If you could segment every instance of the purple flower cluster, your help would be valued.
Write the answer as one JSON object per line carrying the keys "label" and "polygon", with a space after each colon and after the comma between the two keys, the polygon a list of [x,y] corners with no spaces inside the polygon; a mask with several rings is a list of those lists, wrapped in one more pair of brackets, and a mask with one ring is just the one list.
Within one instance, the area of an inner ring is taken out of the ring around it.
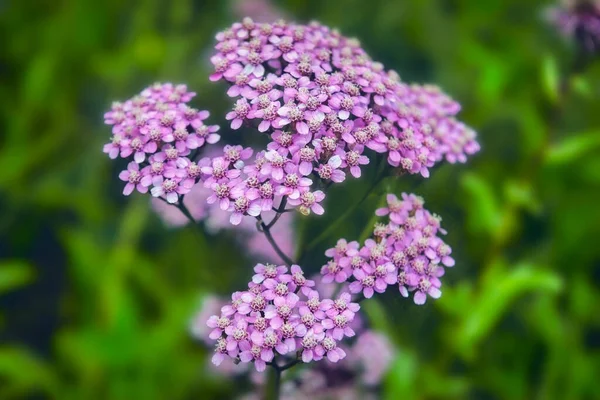
{"label": "purple flower cluster", "polygon": [[212,361],[217,366],[228,356],[244,363],[253,362],[258,371],[263,371],[268,363],[272,362],[276,354],[284,355],[291,353],[306,363],[326,358],[333,363],[347,356],[345,352],[337,343],[344,337],[352,337],[356,332],[349,326],[360,306],[351,302],[350,293],[342,293],[336,300],[320,299],[319,293],[313,289],[315,282],[305,278],[301,268],[293,264],[288,274],[287,266],[281,266],[257,264],[254,269],[255,273],[246,291],[233,293],[231,302],[220,309],[222,314],[211,316],[206,323],[212,330],[208,337],[217,341]]}
{"label": "purple flower cluster", "polygon": [[215,143],[221,138],[217,133],[219,126],[206,126],[203,121],[209,116],[208,111],[199,111],[188,106],[188,102],[196,95],[192,92],[188,92],[185,85],[162,84],[158,83],[142,91],[138,96],[123,103],[114,102],[111,110],[104,115],[105,123],[112,126],[112,141],[104,146],[104,151],[112,159],[120,157],[132,160],[126,169],[119,174],[119,178],[126,182],[123,194],[130,195],[134,189],[145,194],[151,186],[151,192],[154,197],[161,197],[171,203],[176,203],[180,195],[187,194],[200,177],[200,167],[193,161],[197,150],[206,143]]}
{"label": "purple flower cluster", "polygon": [[[474,131],[453,118],[461,107],[436,87],[403,84],[396,73],[371,60],[356,40],[346,38],[336,32],[318,24],[300,25],[282,22],[271,24],[258,24],[247,18],[217,35],[217,53],[211,59],[216,71],[211,77],[212,81],[225,80],[230,84],[228,95],[237,99],[233,110],[226,115],[233,130],[256,120],[257,131],[268,133],[270,140],[266,150],[258,152],[253,163],[245,163],[242,175],[236,172],[226,178],[243,181],[242,185],[225,180],[214,186],[215,194],[232,201],[240,199],[242,213],[259,212],[257,207],[245,207],[261,198],[271,202],[273,194],[286,197],[287,204],[298,207],[302,213],[323,213],[323,208],[318,204],[325,194],[312,188],[342,182],[348,173],[357,178],[361,176],[361,166],[370,163],[364,152],[368,148],[379,153],[386,153],[388,163],[407,172],[429,176],[429,168],[444,158],[450,162],[463,162],[479,148]],[[236,199],[231,191],[237,184]],[[231,169],[237,168],[235,164],[230,164]],[[263,202],[263,210],[269,207]]]}
{"label": "purple flower cluster", "polygon": [[200,177],[206,187],[211,189],[213,193],[207,200],[209,204],[218,203],[221,209],[231,212],[230,222],[235,225],[239,224],[245,215],[257,217],[263,213],[275,210],[274,205],[281,211],[286,204],[297,206],[300,212],[308,215],[311,211],[321,215],[325,211],[319,203],[326,197],[322,190],[309,191],[312,180],[302,175],[296,166],[285,162],[284,158],[278,153],[274,151],[260,151],[255,158],[255,162],[246,165],[246,161],[252,156],[253,150],[239,146],[225,146],[222,156],[201,159],[199,163],[201,172]]}
{"label": "purple flower cluster", "polygon": [[439,299],[441,282],[439,278],[444,274],[444,266],[453,267],[454,259],[450,257],[451,249],[438,235],[447,233],[440,226],[441,218],[423,208],[423,199],[412,194],[402,194],[402,200],[398,198],[391,193],[387,197],[387,207],[376,210],[377,216],[390,216],[387,224],[377,223],[374,229],[373,238],[367,239],[361,248],[357,241],[349,242],[341,238],[335,247],[327,250],[325,254],[331,260],[321,268],[324,282],[335,281],[339,283],[350,282],[349,289],[350,293],[361,293],[366,298],[372,297],[375,292],[383,293],[389,285],[397,285],[402,296],[408,297],[410,292],[414,292],[414,303],[424,304],[428,296]]}
{"label": "purple flower cluster", "polygon": [[[325,363],[311,364],[311,368],[294,373],[294,379],[285,382],[282,388],[282,398],[298,398],[302,397],[325,398],[330,398],[339,393],[350,393],[367,395],[380,384],[395,356],[395,349],[386,336],[365,327],[364,322],[357,313],[350,325],[357,334],[344,346],[344,350],[347,354],[345,358],[335,363]],[[228,301],[208,295],[204,300],[200,309],[192,321],[191,328],[194,337],[210,346],[215,341],[209,337],[214,329],[207,326],[206,321],[212,315],[218,312]],[[231,377],[248,372],[248,363],[236,366],[232,358],[225,358],[216,371],[220,374]],[[243,398],[260,398],[261,391],[260,387],[265,383],[265,376],[257,371],[250,373],[250,380],[257,386],[256,391]],[[336,285],[330,284],[317,284],[310,289],[317,289],[323,296],[334,291]]]}
{"label": "purple flower cluster", "polygon": [[549,15],[550,20],[561,30],[564,35],[570,37],[575,41],[586,51],[590,53],[597,53],[600,49],[600,1],[588,0],[571,0],[567,1],[563,1],[564,6],[551,9]]}

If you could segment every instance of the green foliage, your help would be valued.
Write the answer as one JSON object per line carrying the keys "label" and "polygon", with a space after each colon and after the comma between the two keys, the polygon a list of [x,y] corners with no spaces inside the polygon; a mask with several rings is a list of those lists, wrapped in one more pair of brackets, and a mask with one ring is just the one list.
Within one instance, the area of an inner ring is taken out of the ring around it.
{"label": "green foliage", "polygon": [[28,283],[33,279],[33,273],[31,267],[23,262],[14,260],[10,261],[0,262],[0,294],[19,288],[19,287]]}
{"label": "green foliage", "polygon": [[[365,193],[377,171],[370,169],[363,180],[350,182],[328,194],[329,211],[322,217],[300,218],[297,227],[299,248],[327,232],[303,259],[303,267],[315,272],[324,261],[322,252],[342,236],[350,240],[364,236],[376,220],[371,216],[386,191],[413,191],[425,198],[428,208],[441,215],[457,262],[444,278],[442,298],[417,308],[394,292],[363,305],[372,327],[389,335],[398,352],[382,388],[382,399],[422,399],[426,398],[561,399],[599,398],[600,342],[600,245],[600,114],[597,109],[600,86],[600,63],[596,60],[572,74],[575,52],[541,17],[548,2],[511,0],[317,1],[278,0],[273,3],[291,18],[305,21],[317,19],[359,39],[370,54],[409,81],[438,83],[464,106],[460,118],[478,131],[483,150],[466,164],[437,167],[427,181],[410,177],[386,180],[357,207],[347,212]],[[198,94],[196,106],[210,109],[212,118],[225,127],[223,115],[231,107],[221,85],[210,83],[208,58],[215,33],[241,17],[234,14],[239,1],[107,2],[38,2],[35,7],[15,1],[0,5],[0,35],[6,39],[0,55],[0,194],[0,398],[121,399],[231,398],[244,392],[244,384],[211,374],[205,364],[212,353],[189,336],[189,324],[205,293],[227,294],[243,285],[250,275],[250,262],[228,234],[204,235],[189,227],[177,230],[166,228],[150,209],[147,196],[122,197],[117,172],[125,165],[109,161],[101,151],[110,131],[102,125],[102,115],[113,100],[127,98],[154,81],[186,82]],[[327,230],[341,216],[344,222]]]}
{"label": "green foliage", "polygon": [[554,145],[548,150],[546,161],[548,165],[563,165],[567,166],[578,160],[578,159],[587,155],[597,153],[600,148],[600,132],[581,133],[577,133],[561,140],[561,142]]}

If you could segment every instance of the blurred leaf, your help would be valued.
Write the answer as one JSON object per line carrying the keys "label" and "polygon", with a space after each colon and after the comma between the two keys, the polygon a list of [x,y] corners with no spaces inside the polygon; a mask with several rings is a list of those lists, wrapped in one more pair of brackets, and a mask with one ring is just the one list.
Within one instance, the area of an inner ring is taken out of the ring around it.
{"label": "blurred leaf", "polygon": [[511,270],[505,271],[504,275],[496,275],[496,279],[489,282],[473,300],[469,312],[465,314],[465,318],[456,335],[457,346],[464,356],[468,358],[472,356],[477,346],[500,319],[508,310],[513,301],[527,292],[533,292],[540,291],[544,292],[557,293],[561,290],[563,282],[559,276],[553,272],[537,268],[535,265],[522,264]]}
{"label": "blurred leaf", "polygon": [[539,398],[568,398],[565,392],[565,385],[567,378],[562,372],[564,364],[569,362],[569,354],[574,351],[573,343],[571,343],[558,309],[555,298],[551,296],[539,296],[536,300],[526,306],[525,323],[532,327],[536,332],[545,342],[545,356],[546,360],[543,367],[543,378],[539,393]]}
{"label": "blurred leaf", "polygon": [[430,366],[422,371],[423,379],[428,384],[423,388],[423,392],[426,394],[427,398],[465,398],[468,391],[469,385],[468,381],[464,377],[450,376],[447,371],[439,370]]}
{"label": "blurred leaf", "polygon": [[438,301],[434,304],[449,315],[456,317],[462,317],[464,314],[464,310],[469,308],[470,304],[472,303],[473,291],[472,283],[468,281],[462,281],[453,286],[447,286],[443,288],[443,301]]}
{"label": "blurred leaf", "polygon": [[535,213],[540,211],[541,205],[536,196],[536,194],[529,182],[523,181],[510,180],[506,182],[504,190],[505,196],[508,202],[528,210]]}
{"label": "blurred leaf", "polygon": [[418,398],[417,383],[418,365],[416,357],[407,351],[400,351],[391,367],[389,372],[386,377],[384,384],[385,389],[383,399],[390,400],[404,399],[409,400]]}
{"label": "blurred leaf", "polygon": [[134,57],[143,68],[150,69],[156,68],[164,58],[165,49],[165,45],[164,41],[160,35],[149,33],[136,38],[134,45],[132,50]]}
{"label": "blurred leaf", "polygon": [[556,58],[551,55],[546,55],[543,59],[542,63],[541,74],[542,86],[547,97],[552,103],[556,103],[559,98],[560,74],[557,63]]}
{"label": "blurred leaf", "polygon": [[492,235],[500,228],[502,216],[495,195],[491,186],[479,175],[473,173],[469,173],[464,175],[461,182],[463,187],[467,193],[468,209],[469,222],[474,233],[486,233]]}
{"label": "blurred leaf", "polygon": [[574,92],[578,94],[587,99],[593,97],[593,89],[591,84],[589,80],[585,77],[581,75],[576,75],[571,78],[570,84]]}
{"label": "blurred leaf", "polygon": [[58,398],[58,383],[57,378],[50,367],[23,349],[15,347],[0,347],[0,379],[3,383],[1,390],[2,398],[30,395],[33,393],[39,392],[51,395],[55,398]]}
{"label": "blurred leaf", "polygon": [[559,143],[552,146],[547,153],[546,158],[546,164],[551,165],[561,165],[575,161],[584,155],[600,148],[600,131],[592,131],[592,132],[573,134],[564,139]]}
{"label": "blurred leaf", "polygon": [[361,310],[365,312],[369,319],[371,326],[377,330],[391,335],[392,331],[388,318],[387,312],[380,302],[378,298],[372,298],[367,301],[361,302]]}
{"label": "blurred leaf", "polygon": [[25,285],[33,280],[34,276],[32,268],[24,261],[13,260],[11,261],[5,261],[0,263],[0,294],[16,289],[21,286]]}

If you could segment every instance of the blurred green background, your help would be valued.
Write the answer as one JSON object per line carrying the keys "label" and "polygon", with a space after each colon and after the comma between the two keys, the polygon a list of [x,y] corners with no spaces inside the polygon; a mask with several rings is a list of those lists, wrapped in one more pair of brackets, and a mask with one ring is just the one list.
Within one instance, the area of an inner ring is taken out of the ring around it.
{"label": "blurred green background", "polygon": [[[229,104],[221,85],[208,82],[209,58],[215,34],[243,16],[252,1],[2,1],[0,7],[0,202],[0,399],[162,399],[231,398],[237,391],[230,381],[206,373],[206,357],[212,353],[190,337],[188,326],[203,293],[228,294],[249,280],[251,263],[228,234],[200,235],[190,227],[169,231],[150,208],[147,196],[122,197],[117,174],[123,164],[112,162],[101,151],[110,134],[101,117],[113,100],[128,98],[155,81],[185,82],[199,94],[193,103],[212,112],[212,121],[222,123]],[[476,129],[483,149],[465,165],[444,165],[435,169],[430,180],[406,179],[392,184],[398,192],[415,187],[432,211],[442,215],[457,265],[445,275],[442,298],[419,308],[394,293],[364,304],[373,327],[388,334],[399,351],[382,389],[383,399],[583,399],[600,398],[600,244],[600,63],[593,61],[574,75],[575,48],[544,22],[544,11],[552,2],[512,0],[318,1],[273,1],[276,11],[295,21],[318,20],[360,40],[369,53],[410,82],[435,82],[464,105],[460,118]],[[383,194],[376,193],[307,258],[304,267],[315,272],[325,260],[322,251],[342,236],[354,240],[363,230]],[[311,217],[298,224],[304,239],[334,220],[366,190],[364,180],[335,189],[328,200],[332,206],[322,218]]]}

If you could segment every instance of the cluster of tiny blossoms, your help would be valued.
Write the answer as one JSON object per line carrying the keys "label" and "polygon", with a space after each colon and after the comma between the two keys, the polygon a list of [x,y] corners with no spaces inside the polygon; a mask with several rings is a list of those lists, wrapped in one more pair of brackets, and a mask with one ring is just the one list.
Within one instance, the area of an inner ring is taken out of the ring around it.
{"label": "cluster of tiny blossoms", "polygon": [[188,91],[185,85],[162,84],[158,83],[142,91],[138,96],[123,103],[114,102],[111,110],[104,115],[105,123],[112,126],[112,141],[104,146],[104,151],[112,159],[119,157],[130,159],[127,169],[119,173],[119,178],[126,182],[123,194],[128,195],[135,190],[145,194],[151,186],[151,192],[154,197],[160,197],[171,203],[176,203],[181,195],[185,195],[200,178],[200,167],[194,161],[196,151],[206,143],[215,143],[221,138],[217,133],[219,126],[206,126],[203,121],[209,116],[209,111],[200,111],[186,105],[196,94]]}
{"label": "cluster of tiny blossoms", "polygon": [[287,266],[281,266],[257,264],[254,269],[255,273],[246,291],[233,293],[231,303],[222,307],[220,315],[214,315],[209,318],[207,324],[212,330],[209,335],[212,340],[216,340],[215,353],[211,361],[217,366],[228,356],[239,362],[246,363],[253,362],[258,371],[263,371],[276,355],[292,354],[295,360],[298,356],[304,362],[317,361],[325,358],[334,363],[346,357],[346,353],[337,343],[346,336],[350,337],[355,335],[354,330],[349,326],[360,307],[357,303],[351,303],[350,293],[342,293],[336,300],[320,299],[319,292],[313,290],[315,282],[305,278],[300,267],[292,264],[289,274]]}
{"label": "cluster of tiny blossoms", "polygon": [[[305,214],[324,212],[319,203],[325,195],[319,188],[344,181],[348,173],[357,178],[361,176],[361,167],[369,163],[365,149],[387,154],[388,163],[406,172],[429,176],[429,168],[444,158],[450,162],[465,162],[466,157],[480,149],[473,131],[453,118],[461,107],[434,86],[404,85],[394,71],[385,71],[382,65],[371,60],[356,40],[343,37],[337,32],[316,23],[301,25],[284,23],[258,24],[247,18],[217,35],[217,53],[211,59],[216,71],[210,78],[214,81],[223,80],[230,84],[227,94],[237,99],[233,110],[226,115],[232,129],[239,129],[245,122],[268,135],[270,141],[266,149],[257,153],[253,162],[245,161],[243,169],[234,163],[226,163],[227,154],[211,163],[223,174],[209,184],[224,207],[231,201],[237,203],[230,210],[243,214],[256,215],[259,211],[269,209],[275,196],[282,196],[282,200]],[[222,171],[225,163],[229,170]]]}
{"label": "cluster of tiny blossoms", "polygon": [[[288,371],[283,372],[284,381],[280,398],[285,399],[313,398],[318,399],[343,398],[366,398],[370,394],[374,394],[388,370],[395,356],[395,348],[385,335],[371,330],[364,325],[365,321],[357,314],[350,324],[357,335],[346,342],[343,349],[348,355],[337,363],[328,363],[308,364],[309,368],[304,368],[293,372],[293,379],[287,380]],[[216,313],[220,314],[220,310],[228,301],[210,295],[205,297],[199,310],[191,322],[191,330],[194,337],[210,346],[215,341],[208,338],[212,330],[206,324],[207,318]],[[233,360],[227,357],[214,373],[231,378],[250,372],[250,380],[254,386],[250,392],[239,399],[260,399],[264,393],[263,389],[266,379],[265,375],[257,371],[248,371],[249,363],[235,365]],[[321,284],[310,288],[318,290],[324,296],[334,292],[337,285],[332,284],[326,285]],[[346,396],[336,396],[342,393]]]}
{"label": "cluster of tiny blossoms", "polygon": [[373,233],[373,238],[367,239],[361,248],[357,241],[348,242],[344,239],[340,239],[335,247],[327,250],[325,254],[332,259],[320,269],[324,282],[351,282],[348,289],[352,293],[361,293],[366,298],[372,297],[375,292],[382,293],[391,285],[397,285],[402,296],[408,297],[410,292],[414,292],[414,303],[424,304],[428,296],[439,299],[441,282],[439,278],[444,274],[444,266],[453,267],[454,259],[450,257],[451,249],[438,235],[447,233],[440,226],[441,218],[423,208],[423,198],[413,195],[402,194],[402,200],[390,193],[387,197],[387,207],[376,210],[378,216],[390,216],[387,224],[377,223]]}

